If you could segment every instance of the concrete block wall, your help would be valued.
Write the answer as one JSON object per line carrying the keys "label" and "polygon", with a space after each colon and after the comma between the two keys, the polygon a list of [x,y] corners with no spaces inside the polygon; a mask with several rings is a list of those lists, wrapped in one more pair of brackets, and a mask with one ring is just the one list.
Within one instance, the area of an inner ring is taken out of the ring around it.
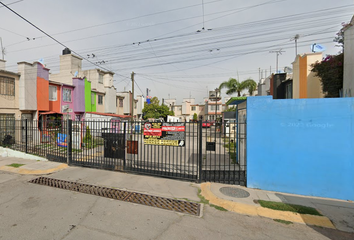
{"label": "concrete block wall", "polygon": [[295,99],[273,100],[271,96],[247,98],[247,187],[313,196],[350,200],[354,200],[354,98]]}

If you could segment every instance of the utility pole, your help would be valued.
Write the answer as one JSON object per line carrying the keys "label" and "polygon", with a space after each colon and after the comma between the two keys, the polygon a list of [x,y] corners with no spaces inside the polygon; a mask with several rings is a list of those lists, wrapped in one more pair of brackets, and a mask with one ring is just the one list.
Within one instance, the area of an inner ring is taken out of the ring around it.
{"label": "utility pole", "polygon": [[132,89],[132,94],[131,109],[131,118],[132,122],[134,120],[133,116],[134,104],[135,100],[134,102],[134,77],[135,73],[133,72],[131,73]]}
{"label": "utility pole", "polygon": [[298,35],[297,33],[294,37],[295,43],[295,58],[297,55],[297,41],[300,37],[299,33]]}
{"label": "utility pole", "polygon": [[282,52],[286,52],[281,50],[283,49],[280,49],[275,51],[270,51],[270,53],[276,53],[276,72],[277,74],[279,69],[278,68],[278,56],[282,54]]}
{"label": "utility pole", "polygon": [[4,50],[2,42],[2,38],[0,36],[0,48],[2,55],[2,60],[4,60]]}
{"label": "utility pole", "polygon": [[259,68],[259,81],[261,78],[261,68]]}

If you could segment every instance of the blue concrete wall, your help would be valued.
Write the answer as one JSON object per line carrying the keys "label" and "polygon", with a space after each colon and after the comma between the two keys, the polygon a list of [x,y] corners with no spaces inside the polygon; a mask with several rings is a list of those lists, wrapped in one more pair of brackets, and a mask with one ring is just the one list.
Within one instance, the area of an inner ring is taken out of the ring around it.
{"label": "blue concrete wall", "polygon": [[273,100],[271,96],[264,97],[247,97],[247,187],[313,196],[317,196],[347,200],[354,200],[354,98],[318,99],[301,99]]}

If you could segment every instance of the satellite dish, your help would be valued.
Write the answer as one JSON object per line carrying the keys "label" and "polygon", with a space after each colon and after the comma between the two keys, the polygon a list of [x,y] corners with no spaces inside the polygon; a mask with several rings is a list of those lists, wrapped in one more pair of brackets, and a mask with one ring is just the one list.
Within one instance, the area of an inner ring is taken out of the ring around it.
{"label": "satellite dish", "polygon": [[42,58],[37,61],[43,65],[44,65],[44,59]]}
{"label": "satellite dish", "polygon": [[327,49],[323,46],[319,44],[314,43],[314,44],[311,45],[311,51],[314,53],[318,52],[322,52],[326,50]]}
{"label": "satellite dish", "polygon": [[287,73],[292,73],[293,71],[293,69],[287,66],[285,67],[284,68],[284,72]]}
{"label": "satellite dish", "polygon": [[74,77],[77,77],[78,73],[78,71],[76,71],[74,75]]}

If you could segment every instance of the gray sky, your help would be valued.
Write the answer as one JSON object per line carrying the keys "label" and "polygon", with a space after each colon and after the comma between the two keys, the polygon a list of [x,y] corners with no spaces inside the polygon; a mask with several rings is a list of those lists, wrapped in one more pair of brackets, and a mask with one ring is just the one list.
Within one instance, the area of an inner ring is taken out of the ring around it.
{"label": "gray sky", "polygon": [[[146,88],[152,89],[150,95],[162,98],[177,98],[178,102],[190,97],[195,98],[197,103],[202,103],[202,99],[207,96],[207,91],[212,90],[231,77],[242,80],[253,78],[257,83],[259,79],[259,68],[268,74],[275,71],[276,61],[275,53],[268,52],[281,49],[285,51],[279,57],[279,69],[290,66],[295,57],[295,44],[293,39],[296,34],[300,35],[298,42],[298,53],[310,53],[310,44],[317,43],[324,45],[327,49],[323,54],[335,54],[341,50],[334,46],[333,39],[341,27],[341,22],[349,22],[354,12],[353,0],[252,0],[248,1],[224,0],[164,0],[139,1],[135,0],[104,0],[100,1],[86,0],[66,0],[56,1],[34,0],[2,0],[12,9],[71,49],[86,57],[90,55],[89,60],[115,72],[115,85],[118,91],[131,90],[130,73],[134,70],[136,79],[135,95],[146,94]],[[0,7],[0,34],[5,50],[8,70],[17,71],[16,63],[22,61],[32,62],[42,58],[53,74],[59,72],[59,56],[64,48],[40,32],[4,7]],[[84,60],[84,69],[97,67]],[[222,90],[222,97],[227,96]]]}

